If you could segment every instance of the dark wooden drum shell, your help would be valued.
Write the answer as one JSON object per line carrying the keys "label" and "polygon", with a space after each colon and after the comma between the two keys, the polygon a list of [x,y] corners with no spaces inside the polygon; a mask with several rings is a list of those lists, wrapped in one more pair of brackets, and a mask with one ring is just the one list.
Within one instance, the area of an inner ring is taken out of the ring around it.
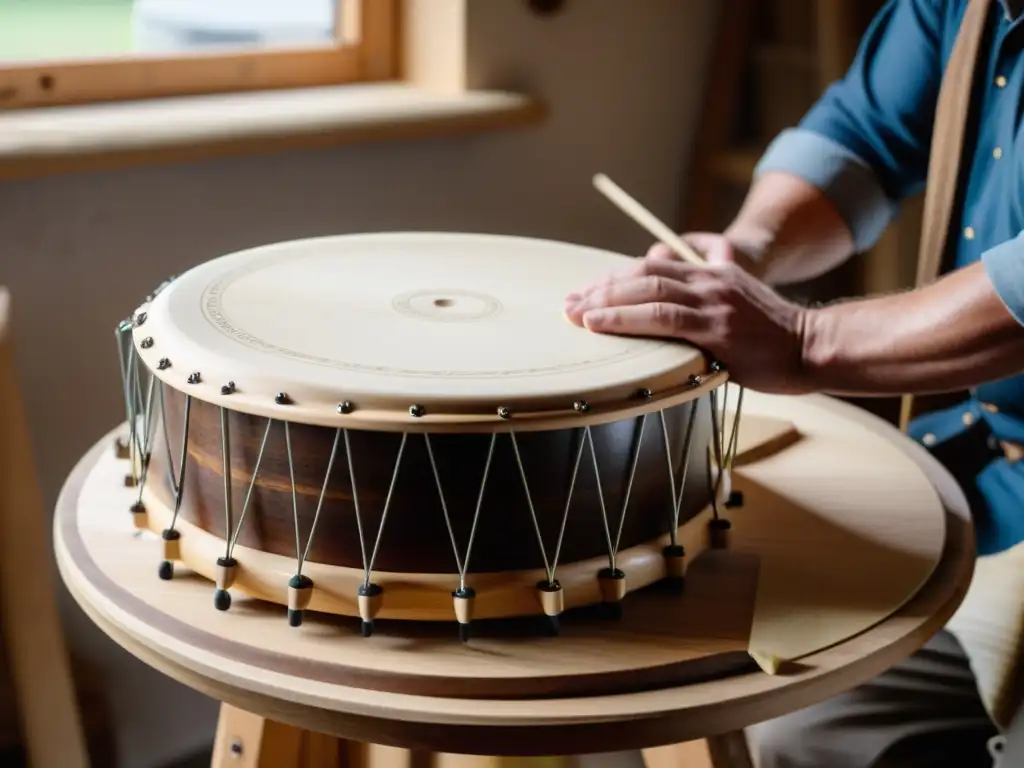
{"label": "dark wooden drum shell", "polygon": [[[375,571],[406,573],[456,573],[456,560],[423,434],[408,434],[373,567]],[[600,477],[600,492],[589,447],[584,445],[558,559],[562,565],[608,554],[608,540],[601,510],[602,494],[612,543],[616,541],[640,419],[633,418],[591,427]],[[498,433],[467,568],[469,573],[536,569],[545,566],[510,434]],[[273,423],[237,544],[292,558],[296,556],[296,528],[284,422]],[[516,436],[530,494],[549,562],[554,558],[579,445],[584,428],[523,433]],[[187,469],[180,517],[217,537],[226,539],[220,408],[193,398],[190,411]],[[656,412],[646,416],[632,488],[617,551],[659,538],[672,527],[672,496],[661,416]],[[435,434],[430,439],[460,558],[465,558],[492,435],[486,434]],[[363,569],[364,563],[343,436],[340,442],[308,556],[310,562]],[[373,553],[402,438],[399,433],[348,430],[366,557]],[[711,415],[706,397],[664,410],[676,487],[684,467],[683,445],[692,407],[699,408],[693,427],[685,487],[678,523],[682,525],[710,504],[707,447],[711,438]],[[332,428],[293,423],[288,426],[294,472],[300,547],[305,550],[337,432]],[[232,410],[228,415],[233,496],[232,527],[238,523],[268,420]],[[173,467],[179,467],[185,395],[165,385],[165,422]],[[174,495],[164,474],[148,481],[170,503]],[[159,434],[153,444],[154,454],[166,454],[165,441]]]}

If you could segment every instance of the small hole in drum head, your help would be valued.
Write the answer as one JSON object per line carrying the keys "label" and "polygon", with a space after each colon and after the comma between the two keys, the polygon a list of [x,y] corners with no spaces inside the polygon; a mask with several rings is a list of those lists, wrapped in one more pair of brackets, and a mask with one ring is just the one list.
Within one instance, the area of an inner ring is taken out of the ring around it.
{"label": "small hole in drum head", "polygon": [[445,308],[453,306],[455,302],[451,299],[445,298],[438,298],[433,301],[433,305],[440,308]]}

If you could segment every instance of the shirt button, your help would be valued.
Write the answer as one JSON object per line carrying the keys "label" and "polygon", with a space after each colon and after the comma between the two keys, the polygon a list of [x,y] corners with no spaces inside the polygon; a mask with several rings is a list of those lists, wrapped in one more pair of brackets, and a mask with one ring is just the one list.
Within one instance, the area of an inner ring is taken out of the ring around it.
{"label": "shirt button", "polygon": [[967,412],[962,415],[962,421],[965,426],[970,426],[974,421],[974,416],[969,412]]}
{"label": "shirt button", "polygon": [[997,147],[993,149],[993,157],[998,160],[1002,157],[1003,151],[1001,147]]}
{"label": "shirt button", "polygon": [[969,226],[964,229],[964,237],[968,240],[973,240],[975,236],[975,230]]}
{"label": "shirt button", "polygon": [[1007,84],[1007,77],[1000,75],[995,78],[995,85],[999,88],[1005,88]]}
{"label": "shirt button", "polygon": [[998,413],[998,407],[992,404],[983,404],[983,408],[989,413],[994,414]]}
{"label": "shirt button", "polygon": [[936,435],[929,433],[922,436],[922,441],[924,445],[933,445],[936,441]]}

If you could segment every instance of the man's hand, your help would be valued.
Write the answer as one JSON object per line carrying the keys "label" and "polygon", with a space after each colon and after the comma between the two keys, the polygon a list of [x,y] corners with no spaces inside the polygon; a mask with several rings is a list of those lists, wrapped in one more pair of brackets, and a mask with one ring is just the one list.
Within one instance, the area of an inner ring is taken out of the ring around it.
{"label": "man's hand", "polygon": [[725,238],[715,235],[688,236],[688,241],[705,254],[707,265],[691,265],[663,247],[655,246],[646,256],[608,279],[566,297],[565,312],[570,321],[596,333],[677,338],[700,348],[725,364],[733,380],[758,391],[793,394],[811,391],[803,370],[803,345],[805,309],[786,300],[740,265],[745,259]]}

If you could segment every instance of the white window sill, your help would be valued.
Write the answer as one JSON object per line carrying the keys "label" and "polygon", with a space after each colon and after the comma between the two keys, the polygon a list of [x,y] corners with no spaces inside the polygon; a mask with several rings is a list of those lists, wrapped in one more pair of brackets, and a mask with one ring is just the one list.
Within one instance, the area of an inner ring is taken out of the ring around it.
{"label": "white window sill", "polygon": [[546,113],[542,104],[528,96],[503,92],[434,93],[401,83],[374,83],[267,92],[242,93],[37,109],[0,113],[0,180],[65,172],[103,169],[143,163],[176,162],[228,155],[253,154],[284,149],[322,147],[381,140],[408,140],[486,131],[511,129],[540,121]]}

